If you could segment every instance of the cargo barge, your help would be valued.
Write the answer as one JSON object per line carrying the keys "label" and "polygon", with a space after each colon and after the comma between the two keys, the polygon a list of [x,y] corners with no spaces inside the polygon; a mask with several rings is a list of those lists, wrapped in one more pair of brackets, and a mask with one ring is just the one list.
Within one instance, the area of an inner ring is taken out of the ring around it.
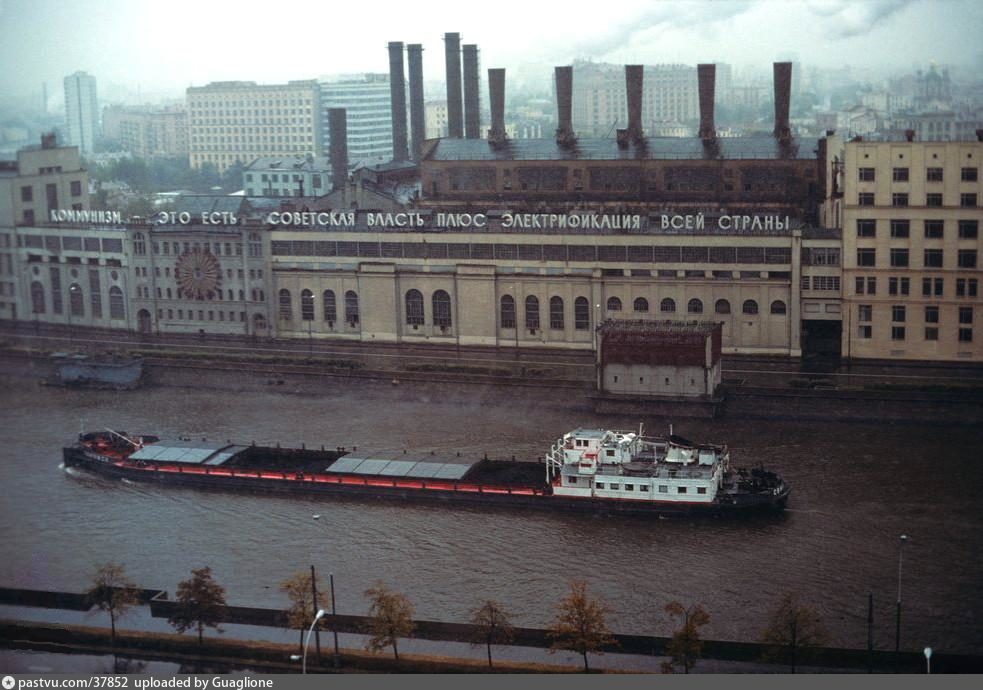
{"label": "cargo barge", "polygon": [[678,436],[650,437],[638,433],[579,428],[562,436],[538,462],[499,461],[403,452],[368,452],[340,447],[333,449],[286,448],[181,439],[175,441],[108,430],[80,434],[76,443],[63,449],[64,464],[106,476],[144,482],[259,492],[350,495],[377,500],[391,499],[448,503],[504,505],[532,509],[644,514],[657,516],[738,514],[785,509],[790,489],[781,477],[763,469],[731,469],[727,446],[693,443]]}

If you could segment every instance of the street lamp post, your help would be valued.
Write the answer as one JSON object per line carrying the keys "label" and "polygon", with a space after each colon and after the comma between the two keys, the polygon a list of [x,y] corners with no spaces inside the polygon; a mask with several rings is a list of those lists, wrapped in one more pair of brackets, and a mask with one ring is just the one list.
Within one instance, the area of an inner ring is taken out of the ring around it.
{"label": "street lamp post", "polygon": [[932,654],[932,647],[924,647],[924,654],[926,661],[926,673],[931,675],[931,668],[930,661]]}
{"label": "street lamp post", "polygon": [[899,665],[900,657],[901,612],[902,602],[902,574],[903,548],[909,537],[905,534],[901,534],[899,538],[898,561],[898,582],[896,606],[896,630],[895,661],[896,671]]}
{"label": "street lamp post", "polygon": [[329,578],[331,597],[332,628],[333,634],[334,647],[333,664],[335,668],[340,667],[340,661],[338,637],[335,601],[335,595],[333,574],[329,574]]}
{"label": "street lamp post", "polygon": [[306,674],[306,660],[310,639],[314,628],[320,619],[325,615],[325,611],[323,609],[319,609],[314,618],[306,636],[302,661],[302,674]]}

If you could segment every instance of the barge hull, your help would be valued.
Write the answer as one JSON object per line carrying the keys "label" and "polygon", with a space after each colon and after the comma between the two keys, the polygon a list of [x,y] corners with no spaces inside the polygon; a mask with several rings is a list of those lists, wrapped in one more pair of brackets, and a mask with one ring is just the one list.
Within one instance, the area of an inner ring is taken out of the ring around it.
{"label": "barge hull", "polygon": [[151,483],[238,492],[346,496],[370,500],[419,502],[423,503],[498,506],[534,510],[585,512],[600,514],[631,514],[657,517],[696,516],[723,516],[778,512],[784,509],[788,496],[788,490],[777,496],[744,496],[739,503],[674,503],[556,496],[524,487],[511,492],[503,487],[483,487],[468,490],[451,488],[409,488],[399,486],[399,481],[377,478],[344,481],[343,477],[304,476],[300,478],[290,473],[280,473],[283,477],[273,477],[274,472],[238,473],[214,473],[171,470],[167,471],[92,458],[79,448],[64,448],[63,455],[65,466],[80,468],[106,477]]}

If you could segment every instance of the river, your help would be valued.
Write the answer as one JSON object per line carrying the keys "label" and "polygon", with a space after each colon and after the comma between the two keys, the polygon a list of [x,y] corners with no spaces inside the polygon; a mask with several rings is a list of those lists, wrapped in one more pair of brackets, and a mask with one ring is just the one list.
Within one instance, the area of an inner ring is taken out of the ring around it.
{"label": "river", "polygon": [[[379,580],[409,596],[419,618],[462,622],[487,597],[503,602],[521,626],[547,626],[570,579],[587,580],[591,592],[607,602],[609,627],[620,633],[668,635],[674,626],[663,610],[667,602],[701,603],[711,616],[704,638],[757,641],[782,593],[790,590],[820,613],[835,646],[866,647],[867,592],[874,592],[875,645],[893,650],[900,534],[908,535],[902,563],[902,648],[978,654],[983,648],[983,431],[970,427],[937,427],[933,424],[875,425],[845,422],[723,421],[597,416],[570,391],[325,380],[304,387],[244,385],[207,373],[194,385],[153,386],[130,392],[75,391],[40,387],[32,377],[9,370],[0,375],[0,411],[6,438],[0,448],[1,585],[82,591],[99,563],[119,561],[140,586],[173,590],[195,568],[210,565],[230,604],[273,607],[285,603],[277,583],[313,563],[324,578],[334,572],[339,613],[366,613],[365,588]],[[663,520],[367,502],[363,500],[235,494],[111,481],[60,467],[61,448],[80,430],[108,427],[172,438],[182,435],[248,442],[449,451],[468,456],[535,458],[564,432],[581,425],[666,430],[672,420],[675,432],[699,441],[728,443],[735,464],[762,464],[783,474],[794,490],[784,515],[746,520]]]}

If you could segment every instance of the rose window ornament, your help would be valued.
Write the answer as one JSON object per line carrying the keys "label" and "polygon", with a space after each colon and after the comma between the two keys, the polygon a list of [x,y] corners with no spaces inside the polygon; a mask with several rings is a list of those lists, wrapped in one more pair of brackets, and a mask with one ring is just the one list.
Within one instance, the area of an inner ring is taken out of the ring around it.
{"label": "rose window ornament", "polygon": [[221,287],[222,273],[219,261],[210,251],[197,248],[182,253],[177,260],[175,268],[175,274],[180,294],[187,298],[199,300],[207,300],[214,299]]}

